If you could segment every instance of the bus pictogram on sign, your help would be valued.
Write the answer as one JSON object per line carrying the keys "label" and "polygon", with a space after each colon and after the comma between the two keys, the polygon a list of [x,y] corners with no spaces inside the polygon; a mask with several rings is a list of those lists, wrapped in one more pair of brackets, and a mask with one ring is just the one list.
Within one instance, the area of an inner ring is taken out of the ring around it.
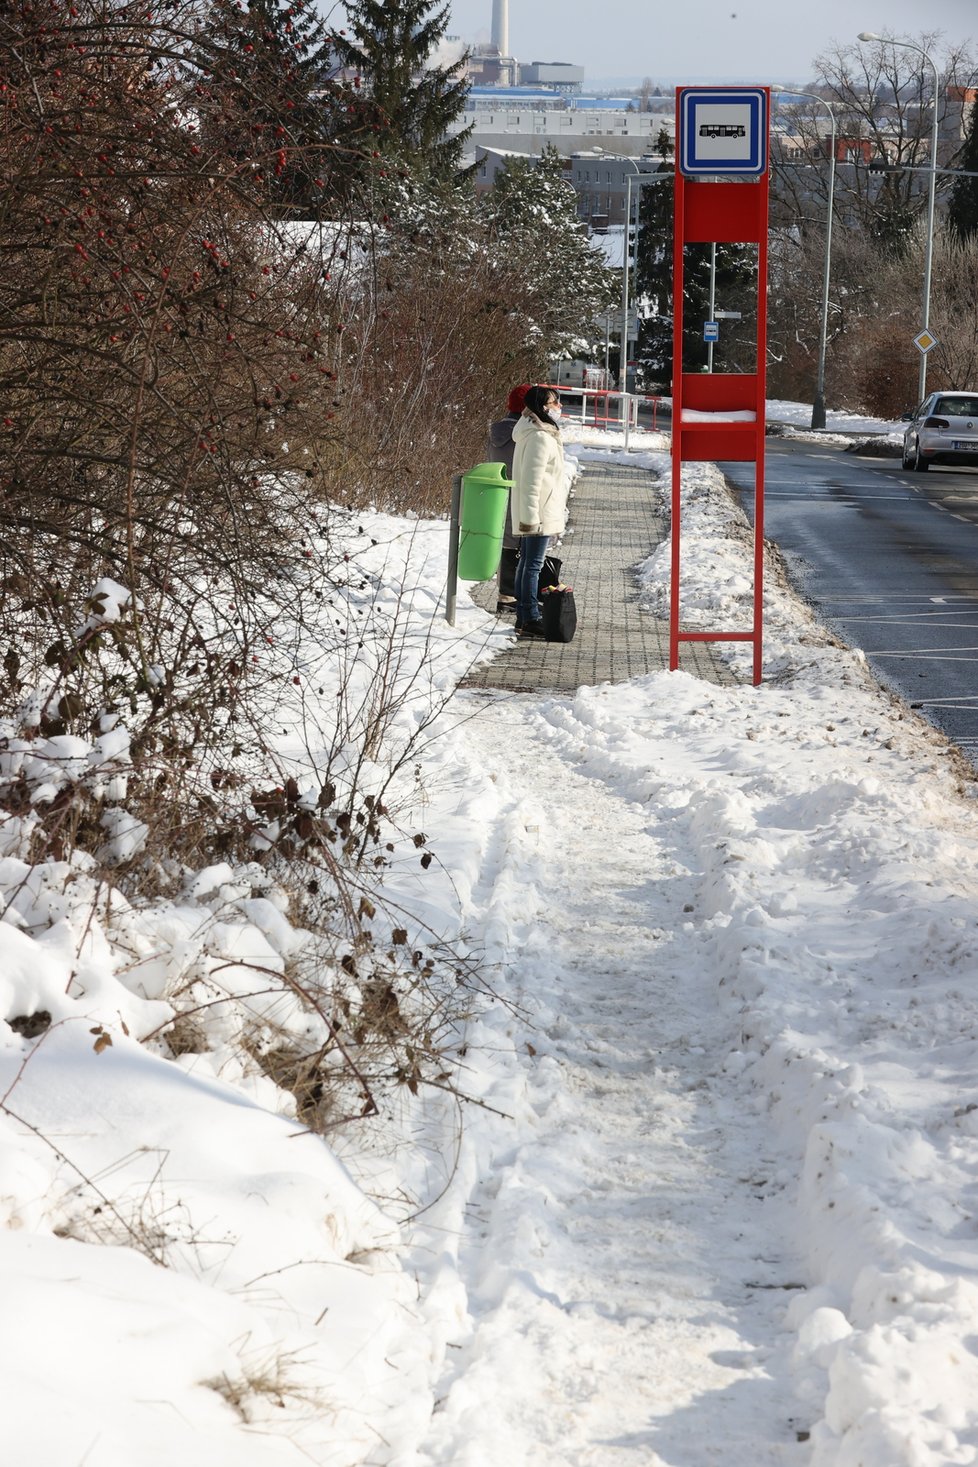
{"label": "bus pictogram on sign", "polygon": [[766,89],[757,87],[702,87],[681,88],[677,117],[677,160],[680,171],[688,177],[735,175],[758,179],[766,173],[768,161],[768,101]]}
{"label": "bus pictogram on sign", "polygon": [[700,126],[699,133],[701,137],[716,138],[741,138],[746,136],[746,128],[741,125],[715,124],[704,124]]}

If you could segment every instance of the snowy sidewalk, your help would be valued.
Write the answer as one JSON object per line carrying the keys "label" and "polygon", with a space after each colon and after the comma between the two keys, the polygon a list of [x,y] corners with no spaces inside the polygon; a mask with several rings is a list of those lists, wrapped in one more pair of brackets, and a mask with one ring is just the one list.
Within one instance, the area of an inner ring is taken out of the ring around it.
{"label": "snowy sidewalk", "polygon": [[[570,505],[570,529],[556,553],[562,560],[562,576],[574,589],[579,618],[578,633],[568,646],[520,639],[499,656],[470,673],[463,686],[525,691],[538,690],[574,690],[579,686],[621,681],[668,667],[668,621],[641,604],[636,568],[668,535],[668,518],[652,471],[638,463],[605,462],[584,462]],[[687,643],[681,649],[681,668],[710,682],[731,683],[737,680],[710,644]],[[495,608],[496,583],[488,583],[473,589],[473,599],[487,609]],[[499,618],[505,628],[512,629],[512,615]]]}
{"label": "snowy sidewalk", "polygon": [[[444,1341],[430,1429],[396,1467],[946,1467],[978,1461],[978,1087],[977,827],[971,778],[942,737],[875,685],[860,654],[838,646],[770,563],[764,684],[758,688],[663,672],[538,697],[463,691],[455,709],[465,741],[442,754],[453,785],[427,817],[460,898],[464,931],[502,1000],[474,1023],[457,1082],[491,1111],[467,1109],[452,1197],[427,1211],[408,1265],[423,1279],[421,1307]],[[683,512],[689,618],[708,625],[732,624],[750,586],[749,532],[713,467],[692,466]],[[644,604],[661,613],[669,570],[665,544],[640,567]]]}
{"label": "snowy sidewalk", "polygon": [[[467,1233],[459,1259],[472,1330],[453,1359],[453,1376],[422,1461],[460,1467],[544,1464],[550,1467],[609,1467],[616,1463],[767,1464],[801,1462],[785,1375],[788,1349],[779,1333],[799,1264],[783,1256],[787,1228],[781,1191],[762,1131],[739,1114],[737,1088],[721,1065],[738,1038],[715,1004],[716,976],[703,939],[684,912],[699,882],[666,839],[650,830],[649,811],[623,791],[576,767],[589,737],[567,705],[520,698],[499,702],[477,722],[500,786],[510,794],[487,852],[474,904],[514,968],[512,981],[533,1014],[523,1044],[527,1077],[521,1115],[469,1201]],[[521,794],[527,767],[533,769],[533,794]]]}

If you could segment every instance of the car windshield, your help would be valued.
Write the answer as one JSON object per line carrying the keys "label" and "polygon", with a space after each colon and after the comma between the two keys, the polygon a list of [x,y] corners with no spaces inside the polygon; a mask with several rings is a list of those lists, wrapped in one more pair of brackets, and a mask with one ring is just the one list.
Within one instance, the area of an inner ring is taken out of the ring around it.
{"label": "car windshield", "polygon": [[949,416],[964,417],[978,417],[978,396],[946,396],[938,400],[934,410],[937,413]]}

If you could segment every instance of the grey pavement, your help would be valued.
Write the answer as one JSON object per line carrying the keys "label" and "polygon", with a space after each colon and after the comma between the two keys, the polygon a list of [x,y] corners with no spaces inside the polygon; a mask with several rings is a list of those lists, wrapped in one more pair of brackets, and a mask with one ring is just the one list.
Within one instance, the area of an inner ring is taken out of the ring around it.
{"label": "grey pavement", "polygon": [[[576,690],[579,686],[618,682],[669,667],[669,622],[642,609],[635,569],[668,534],[668,520],[660,511],[653,472],[637,465],[584,463],[570,505],[570,531],[554,553],[562,558],[562,580],[573,587],[578,610],[578,632],[570,644],[548,643],[538,639],[514,639],[498,655],[473,669],[463,682],[464,687],[526,692]],[[738,679],[709,643],[685,643],[680,648],[680,668],[713,683],[735,684]],[[489,610],[496,607],[496,585],[492,582],[469,586],[474,601]],[[502,614],[500,621],[512,627],[513,614]],[[460,583],[459,593],[464,596],[467,583]]]}

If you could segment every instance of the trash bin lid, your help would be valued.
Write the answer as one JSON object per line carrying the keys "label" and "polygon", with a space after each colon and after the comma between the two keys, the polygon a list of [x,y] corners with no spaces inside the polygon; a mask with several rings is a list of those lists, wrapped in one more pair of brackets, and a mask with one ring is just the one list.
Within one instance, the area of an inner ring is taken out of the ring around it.
{"label": "trash bin lid", "polygon": [[464,480],[469,481],[473,480],[498,486],[510,486],[513,481],[505,476],[505,464],[497,461],[477,464],[463,475]]}

